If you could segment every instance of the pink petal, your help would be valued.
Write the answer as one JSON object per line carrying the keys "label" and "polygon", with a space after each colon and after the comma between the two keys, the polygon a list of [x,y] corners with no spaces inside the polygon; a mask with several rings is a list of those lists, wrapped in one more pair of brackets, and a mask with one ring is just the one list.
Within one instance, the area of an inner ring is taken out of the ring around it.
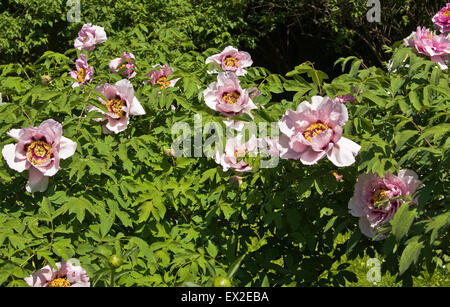
{"label": "pink petal", "polygon": [[29,179],[26,186],[26,190],[31,193],[38,192],[43,192],[47,189],[48,185],[48,177],[43,175],[40,171],[33,167],[30,167],[29,172]]}
{"label": "pink petal", "polygon": [[29,162],[27,165],[27,160],[25,159],[17,159],[16,156],[16,144],[8,144],[3,147],[2,154],[7,163],[10,168],[15,170],[19,172],[23,172],[24,170],[29,168]]}
{"label": "pink petal", "polygon": [[75,153],[77,145],[77,143],[63,136],[62,135],[60,142],[59,154],[59,158],[64,159],[65,159],[71,156]]}
{"label": "pink petal", "polygon": [[145,115],[146,113],[144,109],[136,97],[133,97],[132,104],[130,105],[129,114],[132,115]]}
{"label": "pink petal", "polygon": [[55,278],[56,273],[54,270],[51,265],[47,265],[31,275],[31,276],[24,278],[24,281],[31,287],[46,287],[48,283],[49,282]]}
{"label": "pink petal", "polygon": [[303,164],[307,165],[311,165],[315,164],[326,155],[326,152],[324,151],[319,151],[319,152],[312,150],[312,148],[310,146],[309,148],[300,154],[300,160]]}
{"label": "pink petal", "polygon": [[329,160],[335,165],[339,167],[343,167],[352,165],[355,161],[355,157],[358,153],[361,147],[361,146],[350,140],[346,138],[342,137],[338,143],[334,144],[333,148],[327,154]]}
{"label": "pink petal", "polygon": [[125,130],[127,128],[129,121],[128,115],[127,114],[122,117],[123,118],[115,119],[114,119],[110,117],[108,119],[108,123],[105,125],[107,129],[117,134],[118,133]]}

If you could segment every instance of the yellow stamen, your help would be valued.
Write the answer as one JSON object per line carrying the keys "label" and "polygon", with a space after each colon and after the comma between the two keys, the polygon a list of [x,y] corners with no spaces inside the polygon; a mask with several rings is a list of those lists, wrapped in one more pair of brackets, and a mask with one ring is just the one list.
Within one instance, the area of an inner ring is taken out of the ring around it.
{"label": "yellow stamen", "polygon": [[236,91],[232,92],[226,93],[222,96],[222,101],[228,104],[236,104],[238,99],[240,96],[241,95],[237,92]]}
{"label": "yellow stamen", "polygon": [[126,104],[127,103],[123,100],[119,98],[116,98],[109,100],[106,106],[110,112],[117,116],[122,117],[123,117],[125,112],[124,112],[123,108]]}
{"label": "yellow stamen", "polygon": [[446,10],[443,14],[442,16],[446,17],[450,16],[450,10]]}
{"label": "yellow stamen", "polygon": [[388,195],[388,191],[386,190],[380,189],[375,192],[372,197],[373,202],[376,203],[383,200],[387,199]]}
{"label": "yellow stamen", "polygon": [[86,74],[86,72],[84,68],[80,68],[77,72],[77,80],[80,84],[81,83],[84,81]]}
{"label": "yellow stamen", "polygon": [[159,78],[155,83],[160,85],[160,88],[166,88],[170,86],[170,81],[167,81],[167,77],[165,76],[163,76]]}
{"label": "yellow stamen", "polygon": [[319,122],[320,123],[316,123],[309,126],[303,134],[306,139],[310,142],[311,142],[312,138],[318,135],[323,132],[328,130],[329,128],[328,126]]}
{"label": "yellow stamen", "polygon": [[71,285],[69,281],[65,278],[57,278],[53,280],[52,280],[48,286],[49,287],[70,287]]}
{"label": "yellow stamen", "polygon": [[[51,158],[52,152],[52,146],[43,141],[39,140],[40,141],[35,141],[30,144],[27,149],[27,155],[29,159],[29,161],[35,165],[39,165],[45,162],[49,159]],[[36,157],[42,158],[40,159],[36,159]]]}
{"label": "yellow stamen", "polygon": [[229,67],[238,68],[238,60],[236,58],[229,56],[225,58],[223,62],[225,66]]}
{"label": "yellow stamen", "polygon": [[241,156],[247,154],[248,151],[245,149],[243,150],[236,150],[234,154],[234,157],[238,158],[236,157]]}

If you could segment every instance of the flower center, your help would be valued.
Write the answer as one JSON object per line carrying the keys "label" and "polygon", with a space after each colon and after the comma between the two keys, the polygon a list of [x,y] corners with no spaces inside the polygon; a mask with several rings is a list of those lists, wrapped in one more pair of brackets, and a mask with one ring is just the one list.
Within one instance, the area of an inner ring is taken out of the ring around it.
{"label": "flower center", "polygon": [[306,139],[310,142],[311,142],[312,138],[318,135],[323,132],[328,130],[329,128],[328,126],[322,123],[318,122],[309,126],[303,134]]}
{"label": "flower center", "polygon": [[234,157],[236,157],[236,158],[240,156],[242,156],[248,153],[249,152],[245,149],[243,150],[235,150]]}
{"label": "flower center", "polygon": [[70,287],[71,285],[67,278],[57,278],[53,280],[52,280],[48,286],[49,287]]}
{"label": "flower center", "polygon": [[35,165],[39,165],[45,162],[52,157],[52,146],[44,141],[40,140],[39,141],[35,141],[30,144],[27,149],[27,154],[29,161]]}
{"label": "flower center", "polygon": [[234,68],[238,68],[238,61],[235,57],[227,56],[224,60],[223,62],[225,66]]}
{"label": "flower center", "polygon": [[228,104],[236,104],[239,97],[240,97],[240,93],[239,93],[236,91],[232,92],[224,93],[222,97],[222,101]]}
{"label": "flower center", "polygon": [[84,68],[80,68],[77,72],[77,80],[80,84],[81,83],[84,81],[86,74],[86,72]]}
{"label": "flower center", "polygon": [[167,77],[165,76],[163,76],[159,78],[155,83],[160,85],[160,88],[166,88],[170,85],[170,81],[167,81]]}
{"label": "flower center", "polygon": [[449,17],[450,15],[450,10],[446,10],[443,14],[442,16],[447,17]]}
{"label": "flower center", "polygon": [[374,203],[374,204],[380,201],[382,201],[388,198],[388,192],[387,190],[379,189],[373,194],[372,199]]}
{"label": "flower center", "polygon": [[118,97],[115,98],[110,100],[109,100],[106,106],[110,112],[117,116],[122,117],[123,117],[125,112],[124,112],[123,108],[126,104],[126,102]]}
{"label": "flower center", "polygon": [[89,39],[88,35],[86,35],[82,40],[83,44],[84,43]]}
{"label": "flower center", "polygon": [[430,39],[434,36],[431,34],[429,34],[428,37]]}

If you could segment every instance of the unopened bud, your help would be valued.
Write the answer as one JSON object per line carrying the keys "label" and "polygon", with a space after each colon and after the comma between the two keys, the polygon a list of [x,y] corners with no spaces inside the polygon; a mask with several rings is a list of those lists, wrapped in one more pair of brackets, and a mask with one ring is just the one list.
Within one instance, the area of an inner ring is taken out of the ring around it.
{"label": "unopened bud", "polygon": [[46,85],[49,84],[50,80],[51,82],[51,79],[49,75],[43,75],[42,77],[41,75],[41,80],[42,84]]}

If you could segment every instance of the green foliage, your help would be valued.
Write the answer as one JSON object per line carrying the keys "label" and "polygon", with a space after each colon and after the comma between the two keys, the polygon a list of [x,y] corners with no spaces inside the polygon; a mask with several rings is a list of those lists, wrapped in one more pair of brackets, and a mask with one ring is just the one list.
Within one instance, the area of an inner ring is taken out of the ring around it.
{"label": "green foliage", "polygon": [[[225,16],[206,10],[193,15],[195,1],[179,10],[180,1],[154,1],[152,8],[155,15],[147,15],[147,5],[138,1],[130,7],[123,1],[106,2],[96,14],[117,17],[104,24],[109,38],[88,55],[88,64],[95,67],[93,82],[83,87],[71,88],[73,80],[69,75],[80,52],[67,46],[65,53],[46,51],[34,64],[11,62],[0,66],[0,89],[4,104],[0,105],[0,148],[14,141],[5,134],[8,130],[38,125],[45,119],[52,118],[63,123],[63,135],[78,143],[76,154],[61,162],[61,168],[44,193],[25,193],[26,173],[18,173],[8,167],[4,159],[0,161],[0,286],[24,286],[23,279],[45,265],[76,257],[88,272],[93,286],[212,286],[216,277],[226,276],[234,286],[339,286],[358,282],[358,277],[342,259],[353,260],[364,255],[385,257],[383,269],[407,286],[426,273],[431,274],[450,262],[448,229],[450,225],[449,204],[444,200],[448,192],[449,148],[449,74],[406,48],[395,49],[390,72],[364,65],[362,60],[354,57],[339,60],[343,67],[341,75],[333,79],[310,62],[297,65],[285,75],[275,74],[264,68],[252,66],[241,80],[243,88],[258,87],[262,94],[254,99],[259,108],[252,112],[256,123],[278,121],[284,113],[315,95],[331,96],[354,94],[357,100],[347,104],[350,118],[344,128],[344,135],[362,146],[355,165],[338,170],[344,180],[339,181],[330,173],[336,167],[325,159],[312,166],[306,166],[297,161],[282,159],[276,168],[260,169],[245,175],[239,188],[230,184],[231,171],[225,172],[210,158],[173,157],[167,153],[175,136],[170,133],[175,122],[194,123],[194,115],[201,115],[204,123],[211,121],[221,123],[224,118],[205,106],[201,93],[217,76],[207,74],[205,59],[222,49],[212,47],[235,41],[228,38],[227,29],[238,27],[240,20],[229,23]],[[382,176],[405,168],[417,171],[424,186],[417,194],[418,206],[400,206],[384,241],[373,241],[361,235],[357,220],[347,212],[358,174],[372,172]],[[102,108],[97,99],[96,86],[121,80],[120,75],[109,73],[108,62],[125,51],[134,53],[139,73],[132,80],[136,96],[146,111],[145,116],[131,118],[128,128],[120,134],[105,135],[95,120],[100,114],[86,111],[89,103]],[[174,88],[161,89],[143,82],[152,65],[165,63],[175,68],[174,78],[181,78]],[[123,31],[114,31],[114,26],[133,15],[135,22]],[[81,25],[76,24],[64,35],[72,41]],[[243,5],[244,1],[234,1],[214,9],[230,10],[230,6]],[[30,9],[28,2],[14,0],[14,5]],[[139,21],[154,18],[154,28]],[[36,15],[42,10],[50,10],[50,6],[36,6]],[[203,35],[215,37],[211,40],[193,40]],[[110,265],[115,256],[120,257],[120,265]],[[86,14],[94,14],[94,8],[86,5]],[[211,2],[203,1],[202,5],[211,10]],[[51,77],[49,82],[42,82],[43,75]],[[209,26],[223,22],[223,28]]]}

